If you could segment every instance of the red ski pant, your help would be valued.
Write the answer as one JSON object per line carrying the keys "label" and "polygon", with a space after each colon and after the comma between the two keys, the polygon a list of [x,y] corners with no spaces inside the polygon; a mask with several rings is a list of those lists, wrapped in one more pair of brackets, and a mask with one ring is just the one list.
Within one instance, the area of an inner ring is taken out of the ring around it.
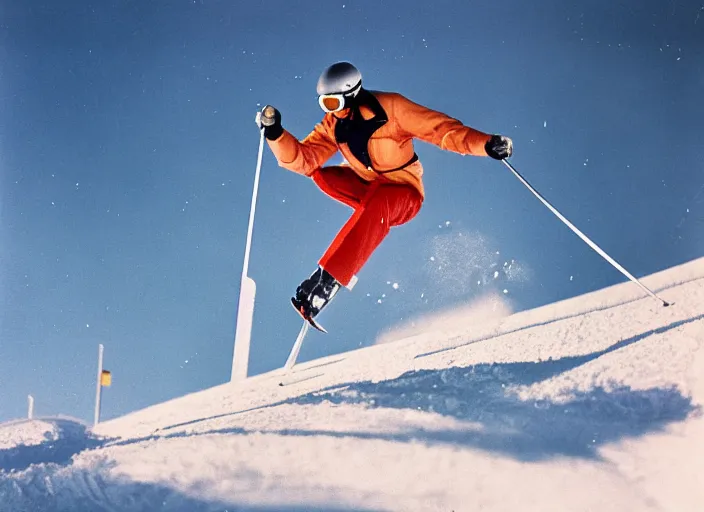
{"label": "red ski pant", "polygon": [[349,166],[332,166],[317,169],[311,176],[314,181],[325,194],[351,207],[354,213],[342,228],[318,263],[343,285],[347,286],[354,275],[358,273],[392,228],[410,221],[420,210],[423,200],[421,194],[412,186],[379,180],[368,182],[362,179]]}

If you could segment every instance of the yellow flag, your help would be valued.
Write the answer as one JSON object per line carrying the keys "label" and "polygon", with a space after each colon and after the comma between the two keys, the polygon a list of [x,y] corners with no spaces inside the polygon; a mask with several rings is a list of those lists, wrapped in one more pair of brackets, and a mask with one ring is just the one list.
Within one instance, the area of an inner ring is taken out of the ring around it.
{"label": "yellow flag", "polygon": [[101,376],[100,382],[102,387],[109,387],[111,384],[111,380],[112,380],[111,376],[111,372],[106,370],[103,370]]}

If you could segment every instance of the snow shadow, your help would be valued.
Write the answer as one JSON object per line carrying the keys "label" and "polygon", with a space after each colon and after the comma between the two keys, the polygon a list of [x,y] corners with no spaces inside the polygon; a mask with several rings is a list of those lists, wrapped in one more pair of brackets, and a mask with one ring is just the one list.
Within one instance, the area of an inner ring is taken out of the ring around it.
{"label": "snow shadow", "polygon": [[[85,450],[100,446],[102,441],[91,436],[86,430],[86,426],[72,420],[52,419],[41,421],[53,427],[51,431],[44,432],[44,438],[41,442],[34,444],[21,444],[0,450],[0,472],[22,471],[35,464],[49,464],[66,465],[70,464],[73,456]],[[13,428],[22,429],[21,422]],[[28,420],[28,424],[32,421]]]}
{"label": "snow shadow", "polygon": [[[702,319],[702,315],[623,340],[606,349],[585,355],[537,362],[479,364],[473,366],[434,370],[409,371],[397,378],[385,381],[351,383],[301,396],[289,402],[299,404],[313,404],[326,402],[334,404],[361,404],[370,408],[387,408],[419,410],[437,413],[467,422],[467,429],[439,430],[415,430],[401,433],[383,434],[379,437],[409,442],[447,443],[502,453],[524,461],[538,460],[561,455],[591,458],[598,458],[597,449],[603,444],[660,430],[669,423],[683,420],[700,408],[674,387],[635,390],[623,384],[608,388],[595,387],[587,391],[574,390],[561,400],[521,400],[513,390],[517,386],[528,386],[542,382],[648,337]],[[294,435],[314,435],[310,432],[290,430],[286,433]],[[360,435],[350,431],[349,436]],[[365,438],[377,436],[363,434]]]}
{"label": "snow shadow", "polygon": [[[597,450],[601,445],[628,437],[635,437],[660,429],[669,422],[684,420],[695,409],[689,400],[673,388],[656,388],[637,391],[625,386],[610,390],[598,387],[584,393],[575,393],[568,402],[554,403],[549,400],[523,401],[507,392],[504,387],[511,382],[532,383],[534,379],[525,377],[535,369],[521,363],[513,365],[480,365],[468,368],[455,368],[447,370],[410,372],[390,381],[350,385],[341,391],[301,397],[296,403],[364,404],[368,407],[378,407],[429,411],[469,422],[466,429],[439,430],[419,429],[401,433],[385,434],[348,432],[341,435],[368,439],[381,438],[386,440],[451,444],[501,453],[523,461],[534,461],[559,456],[598,458]],[[289,430],[278,433],[290,435],[327,435],[324,431]],[[340,432],[329,432],[331,436],[340,437]]]}

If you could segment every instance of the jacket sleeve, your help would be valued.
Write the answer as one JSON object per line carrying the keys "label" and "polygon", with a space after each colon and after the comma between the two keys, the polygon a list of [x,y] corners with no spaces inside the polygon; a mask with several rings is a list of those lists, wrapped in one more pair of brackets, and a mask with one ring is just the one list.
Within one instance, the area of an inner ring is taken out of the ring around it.
{"label": "jacket sleeve", "polygon": [[325,163],[338,149],[332,133],[332,121],[326,116],[304,140],[298,141],[292,134],[285,130],[281,136],[274,141],[267,141],[280,166],[292,171],[308,176]]}
{"label": "jacket sleeve", "polygon": [[399,94],[394,94],[393,105],[394,115],[402,136],[414,137],[437,146],[444,150],[448,150],[465,155],[487,156],[484,146],[492,136],[465,125],[462,122],[447,115],[415,103]]}

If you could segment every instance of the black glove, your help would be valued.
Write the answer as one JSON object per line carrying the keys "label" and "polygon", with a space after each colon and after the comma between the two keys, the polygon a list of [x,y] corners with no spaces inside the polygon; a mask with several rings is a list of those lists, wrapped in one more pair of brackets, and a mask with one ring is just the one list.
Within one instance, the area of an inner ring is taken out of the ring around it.
{"label": "black glove", "polygon": [[492,135],[491,139],[485,144],[485,150],[488,156],[497,160],[502,160],[509,157],[513,154],[513,144],[511,139],[502,135]]}
{"label": "black glove", "polygon": [[267,139],[272,141],[277,139],[283,134],[283,128],[281,122],[281,115],[279,111],[271,105],[266,105],[256,116],[255,121],[260,130],[264,128],[264,134]]}

